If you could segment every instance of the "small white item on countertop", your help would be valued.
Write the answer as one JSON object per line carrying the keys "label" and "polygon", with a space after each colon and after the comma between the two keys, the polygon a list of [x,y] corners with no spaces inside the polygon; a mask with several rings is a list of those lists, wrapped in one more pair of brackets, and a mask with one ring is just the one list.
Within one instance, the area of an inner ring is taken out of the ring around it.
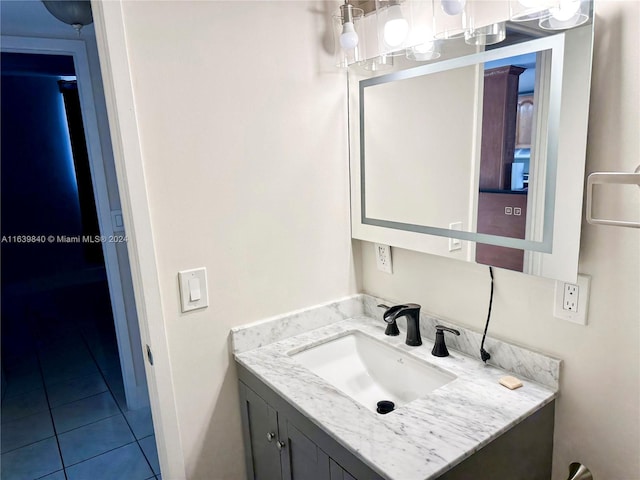
{"label": "small white item on countertop", "polygon": [[504,386],[512,390],[516,389],[523,386],[523,384],[520,380],[515,377],[511,376],[505,376],[501,378],[500,377],[499,383]]}

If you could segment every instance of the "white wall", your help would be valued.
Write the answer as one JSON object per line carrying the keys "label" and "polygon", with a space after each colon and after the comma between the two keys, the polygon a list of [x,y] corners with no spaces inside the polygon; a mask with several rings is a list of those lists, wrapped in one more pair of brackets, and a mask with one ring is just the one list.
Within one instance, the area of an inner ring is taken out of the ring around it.
{"label": "white wall", "polygon": [[[627,480],[640,478],[640,297],[640,230],[588,225],[583,222],[579,271],[592,276],[588,326],[584,327],[554,318],[552,314],[554,281],[501,270],[497,271],[491,324],[489,334],[548,353],[564,360],[560,396],[557,402],[553,480],[566,480],[569,462],[581,461],[591,469],[596,479]],[[586,174],[596,171],[633,171],[640,161],[639,64],[640,50],[637,37],[640,25],[640,3],[633,1],[596,1],[596,35]],[[487,310],[490,283],[487,267],[470,264],[399,249],[393,250],[394,274],[388,275],[376,270],[372,244],[362,242],[362,285],[365,292],[403,302],[418,302],[427,311],[478,330],[483,329]],[[640,193],[637,188],[608,191],[597,199],[597,208],[624,217],[637,220]]]}
{"label": "white wall", "polygon": [[[349,217],[346,77],[333,67],[333,57],[321,48],[332,43],[327,12],[338,5],[322,1],[262,2],[157,1],[123,3],[124,22],[160,284],[161,297],[181,440],[189,479],[238,480],[244,475],[236,375],[227,342],[231,327],[276,314],[334,299],[357,291],[349,234]],[[180,313],[177,283],[177,271],[202,266],[207,267],[210,307],[185,314]]]}

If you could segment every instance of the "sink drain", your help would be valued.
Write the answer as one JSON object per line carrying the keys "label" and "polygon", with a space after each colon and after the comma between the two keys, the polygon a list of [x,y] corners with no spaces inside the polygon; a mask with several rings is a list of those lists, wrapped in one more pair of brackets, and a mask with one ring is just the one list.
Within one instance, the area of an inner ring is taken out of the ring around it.
{"label": "sink drain", "polygon": [[377,413],[382,414],[386,414],[394,410],[395,406],[394,402],[386,400],[382,400],[382,401],[377,402]]}

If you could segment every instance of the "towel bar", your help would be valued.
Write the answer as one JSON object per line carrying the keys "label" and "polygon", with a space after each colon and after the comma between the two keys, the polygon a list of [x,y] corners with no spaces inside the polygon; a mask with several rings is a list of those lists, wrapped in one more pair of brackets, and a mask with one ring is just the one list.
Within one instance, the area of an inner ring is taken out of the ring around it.
{"label": "towel bar", "polygon": [[597,172],[589,175],[587,183],[587,195],[586,214],[588,223],[596,225],[602,225],[621,226],[633,228],[640,228],[640,222],[634,222],[618,220],[594,218],[592,210],[593,184],[635,184],[640,186],[640,173],[604,172]]}

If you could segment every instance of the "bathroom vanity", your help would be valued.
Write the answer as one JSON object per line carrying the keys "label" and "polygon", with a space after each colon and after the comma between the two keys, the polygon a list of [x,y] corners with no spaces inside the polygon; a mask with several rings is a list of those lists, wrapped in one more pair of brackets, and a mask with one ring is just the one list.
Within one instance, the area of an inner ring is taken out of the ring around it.
{"label": "bathroom vanity", "polygon": [[[238,370],[242,420],[248,479],[352,480],[501,479],[549,479],[551,474],[554,408],[560,361],[491,339],[486,343],[498,365],[488,365],[459,351],[477,348],[476,332],[461,329],[461,336],[449,339],[450,357],[439,358],[431,355],[436,320],[423,314],[421,320],[424,344],[418,347],[404,345],[405,326],[399,321],[401,336],[384,336],[384,324],[374,306],[379,300],[365,295],[358,295],[342,301],[233,329],[233,347]],[[384,415],[375,412],[375,406],[367,397],[373,388],[360,391],[340,383],[340,373],[349,368],[347,363],[339,364],[341,357],[352,364],[363,359],[395,396],[396,409]],[[500,385],[497,380],[510,373],[505,367],[523,381],[523,387],[512,391]],[[440,379],[426,390],[419,390],[434,375]],[[324,357],[327,363],[339,362],[326,370],[316,361]],[[320,352],[315,360],[304,359],[315,351]],[[344,350],[351,348],[359,360]]]}

